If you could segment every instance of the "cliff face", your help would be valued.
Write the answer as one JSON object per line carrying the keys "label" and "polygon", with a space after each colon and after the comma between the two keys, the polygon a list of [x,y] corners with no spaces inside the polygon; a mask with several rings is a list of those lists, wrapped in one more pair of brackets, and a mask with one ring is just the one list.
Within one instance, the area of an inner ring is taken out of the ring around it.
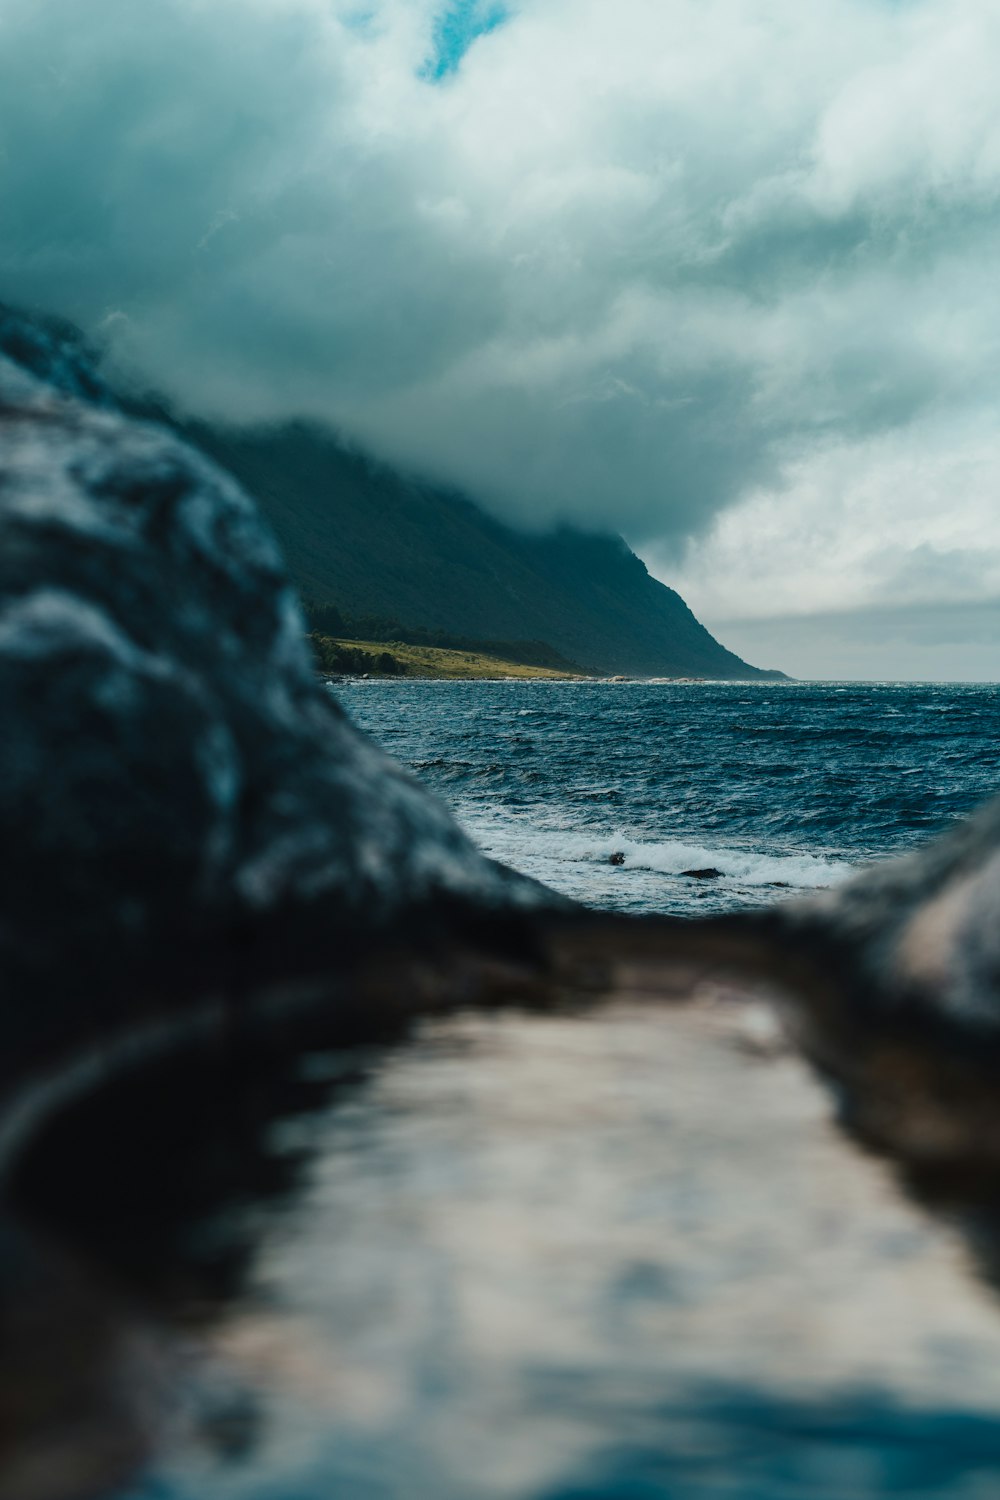
{"label": "cliff face", "polygon": [[325,434],[299,425],[247,435],[194,425],[189,435],[241,481],[268,515],[302,594],[354,616],[376,615],[419,627],[483,639],[543,641],[590,671],[644,675],[686,675],[738,679],[781,676],[749,666],[714,639],[675,592],[654,579],[619,537],[568,530],[531,537],[503,525],[457,494],[411,481],[350,451]]}

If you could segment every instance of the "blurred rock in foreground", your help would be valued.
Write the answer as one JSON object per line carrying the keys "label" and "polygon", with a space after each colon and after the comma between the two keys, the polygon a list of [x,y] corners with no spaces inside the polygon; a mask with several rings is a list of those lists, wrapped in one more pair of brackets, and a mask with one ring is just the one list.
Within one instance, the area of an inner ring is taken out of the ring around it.
{"label": "blurred rock in foreground", "polygon": [[476,853],[442,806],[352,727],[314,673],[296,600],[271,537],[237,485],[169,432],[120,413],[66,330],[0,311],[0,843],[0,980],[8,1038],[31,1046],[47,1027],[56,1038],[88,1015],[99,1025],[110,1023],[126,990],[130,1018],[145,1004],[198,987],[254,985],[342,965],[421,908],[520,912],[556,900]]}
{"label": "blurred rock in foreground", "polygon": [[[1000,1315],[969,1267],[998,1277],[1000,1137],[1000,813],[993,809],[921,855],[869,872],[829,897],[717,922],[621,921],[575,910],[477,853],[434,799],[353,729],[316,679],[280,559],[240,488],[172,434],[122,413],[68,330],[0,311],[0,982],[4,1036],[0,1123],[0,1500],[355,1500],[870,1500],[886,1494],[982,1500],[1000,1490]],[[837,1121],[893,1163],[858,1152]]]}

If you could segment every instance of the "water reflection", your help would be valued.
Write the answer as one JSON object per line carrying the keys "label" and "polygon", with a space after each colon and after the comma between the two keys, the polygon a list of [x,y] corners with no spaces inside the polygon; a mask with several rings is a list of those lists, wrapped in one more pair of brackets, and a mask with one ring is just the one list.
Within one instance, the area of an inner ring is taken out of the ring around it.
{"label": "water reflection", "polygon": [[64,1115],[26,1155],[12,1189],[20,1227],[5,1240],[3,1324],[9,1371],[35,1346],[37,1379],[3,1421],[9,1500],[99,1492],[135,1500],[328,1500],[332,1496],[419,1500],[657,1496],[770,1500],[886,1495],[992,1496],[1000,1483],[1000,1316],[949,1228],[904,1200],[885,1165],[857,1153],[831,1122],[829,1101],[805,1067],[739,1007],[721,1002],[668,1011],[612,1005],[588,1016],[464,1016],[425,1025],[411,1038],[298,1035],[163,1064]]}

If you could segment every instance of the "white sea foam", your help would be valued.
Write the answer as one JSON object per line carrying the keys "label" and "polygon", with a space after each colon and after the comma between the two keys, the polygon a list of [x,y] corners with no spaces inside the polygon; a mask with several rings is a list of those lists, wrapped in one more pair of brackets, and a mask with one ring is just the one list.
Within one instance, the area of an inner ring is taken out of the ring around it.
{"label": "white sea foam", "polygon": [[619,834],[593,833],[529,826],[527,821],[504,818],[482,823],[477,820],[465,826],[490,853],[519,867],[537,867],[536,863],[611,866],[613,861],[621,872],[642,871],[669,877],[681,877],[690,870],[718,869],[720,882],[747,888],[786,886],[798,889],[817,889],[834,885],[853,873],[849,862],[800,853],[768,853],[750,849],[724,848],[679,840],[645,841]]}
{"label": "white sea foam", "polygon": [[627,842],[622,851],[625,855],[624,867],[645,868],[665,874],[682,874],[685,870],[712,868],[720,870],[722,878],[746,886],[766,886],[780,884],[803,888],[822,888],[838,882],[851,873],[851,867],[845,862],[836,862],[803,854],[772,855],[748,850],[720,849],[674,841],[647,844]]}

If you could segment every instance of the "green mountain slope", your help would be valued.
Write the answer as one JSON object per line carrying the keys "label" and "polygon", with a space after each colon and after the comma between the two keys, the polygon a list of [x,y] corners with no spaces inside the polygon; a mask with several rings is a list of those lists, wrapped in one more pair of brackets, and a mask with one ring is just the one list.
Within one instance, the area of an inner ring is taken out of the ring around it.
{"label": "green mountain slope", "polygon": [[782,675],[755,670],[719,645],[674,591],[656,581],[620,538],[565,529],[539,536],[524,535],[490,518],[470,501],[444,490],[410,481],[350,450],[319,430],[299,425],[254,432],[232,432],[193,423],[186,429],[191,438],[237,476],[267,513],[303,595],[319,603],[333,603],[351,617],[379,616],[417,627],[485,640],[544,641],[589,670],[612,674],[750,678]]}

